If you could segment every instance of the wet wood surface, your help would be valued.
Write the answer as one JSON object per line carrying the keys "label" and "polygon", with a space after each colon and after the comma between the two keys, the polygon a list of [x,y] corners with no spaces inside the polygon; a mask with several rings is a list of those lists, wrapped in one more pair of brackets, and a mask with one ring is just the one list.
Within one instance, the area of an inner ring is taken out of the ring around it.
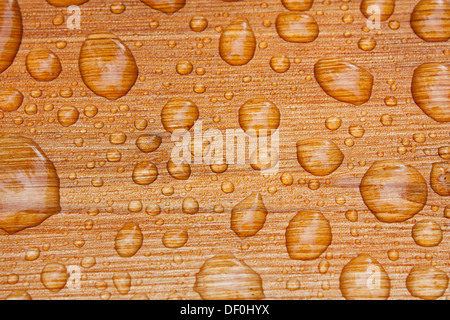
{"label": "wet wood surface", "polygon": [[[32,139],[52,162],[60,179],[60,211],[36,226],[13,233],[15,226],[0,232],[0,299],[9,295],[37,299],[190,299],[215,298],[320,299],[384,298],[397,299],[448,298],[450,212],[444,208],[449,204],[446,176],[449,140],[448,69],[450,58],[447,24],[439,35],[426,33],[422,37],[440,41],[426,42],[414,32],[409,21],[417,0],[396,1],[394,13],[380,24],[380,30],[365,30],[367,19],[360,11],[360,1],[315,0],[310,9],[298,13],[310,15],[302,22],[309,31],[302,39],[277,33],[277,16],[288,11],[279,0],[196,0],[156,10],[138,0],[107,1],[91,0],[81,5],[81,29],[68,29],[71,13],[44,0],[19,0],[23,29],[21,45],[12,64],[0,62],[0,103],[6,107],[0,113],[0,135],[13,134]],[[176,129],[189,129],[200,119],[204,130],[248,129],[279,129],[278,173],[263,176],[256,165],[232,164],[226,168],[192,163],[189,168],[169,162],[174,144],[169,133]],[[382,215],[387,210],[371,184],[389,180],[394,194],[412,193],[412,197],[394,202],[403,206],[396,217]],[[122,81],[96,82],[103,71],[93,60],[99,50],[123,62]],[[380,273],[380,286],[374,291],[359,287],[350,274],[368,266]],[[331,69],[354,79],[341,88],[325,73]],[[389,170],[408,172],[399,179],[371,166],[385,159]],[[219,44],[221,37],[245,39],[245,49]],[[50,57],[52,74],[42,72],[38,58]],[[429,96],[426,81],[435,81],[436,94]],[[75,270],[77,285],[68,285],[68,272]],[[253,113],[239,117],[241,108],[246,105]],[[251,117],[259,111],[269,113],[272,118]],[[414,71],[420,78],[412,91]],[[320,31],[315,38],[315,26],[310,20],[312,16]],[[231,285],[238,293],[223,293]],[[296,233],[299,229],[309,233],[306,238]],[[182,109],[188,117],[176,119]],[[360,188],[361,181],[366,174],[368,182]],[[56,54],[62,70],[51,56]],[[230,279],[242,278],[236,285]],[[311,232],[311,221],[318,226]],[[8,201],[2,198],[0,208]],[[430,278],[437,279],[427,287]]]}

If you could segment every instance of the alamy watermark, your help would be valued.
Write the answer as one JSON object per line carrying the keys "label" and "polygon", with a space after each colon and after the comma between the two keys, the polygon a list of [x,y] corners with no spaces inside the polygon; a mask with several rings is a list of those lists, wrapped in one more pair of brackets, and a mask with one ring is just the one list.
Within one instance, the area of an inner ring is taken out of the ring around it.
{"label": "alamy watermark", "polygon": [[80,7],[76,5],[72,5],[67,8],[67,12],[69,16],[67,20],[67,28],[70,30],[77,30],[81,29],[81,9]]}
{"label": "alamy watermark", "polygon": [[245,132],[241,129],[226,129],[224,133],[218,129],[213,129],[203,130],[203,123],[200,119],[194,125],[191,131],[183,130],[177,130],[172,133],[171,141],[175,143],[174,147],[171,154],[171,159],[176,165],[187,164],[219,165],[224,164],[231,165],[236,164],[240,165],[244,164],[248,164],[265,175],[272,175],[278,173],[279,167],[279,142],[280,144],[279,130],[258,129],[250,129]]}
{"label": "alamy watermark", "polygon": [[366,22],[366,26],[371,30],[377,30],[381,29],[380,20],[381,22],[381,8],[377,5],[370,5],[367,9],[366,14],[370,15],[369,16]]}

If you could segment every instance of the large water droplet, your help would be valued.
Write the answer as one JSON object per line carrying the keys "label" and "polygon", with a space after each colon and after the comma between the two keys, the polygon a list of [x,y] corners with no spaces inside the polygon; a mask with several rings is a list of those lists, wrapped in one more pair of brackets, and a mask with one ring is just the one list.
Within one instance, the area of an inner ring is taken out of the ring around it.
{"label": "large water droplet", "polygon": [[359,254],[357,257],[352,259],[349,263],[344,266],[340,276],[340,289],[344,297],[348,300],[385,300],[389,298],[391,285],[389,276],[381,264],[376,260],[367,254]]}
{"label": "large water droplet", "polygon": [[36,226],[52,215],[60,212],[59,179],[55,167],[36,143],[30,139],[15,135],[0,136],[0,228],[10,233],[14,233],[23,229]]}
{"label": "large water droplet", "polygon": [[259,274],[257,273],[244,262],[239,260],[233,254],[221,254],[209,259],[204,263],[196,277],[196,281],[194,289],[204,300],[252,300],[265,298],[262,285],[262,280]]}
{"label": "large water droplet", "polygon": [[38,81],[49,82],[54,80],[61,74],[62,68],[59,58],[55,53],[50,50],[46,49],[34,49],[28,53],[26,60],[26,67],[29,73],[34,79]]}
{"label": "large water droplet", "polygon": [[339,168],[343,161],[344,156],[340,149],[334,142],[320,138],[314,138],[303,140],[297,142],[297,157],[299,162],[304,169],[310,173],[317,176],[325,176],[330,174]]}
{"label": "large water droplet", "polygon": [[432,42],[439,41],[447,41],[450,37],[450,3],[446,0],[421,0],[415,7],[411,16],[411,26],[415,33],[421,38],[426,41]]}
{"label": "large water droplet", "polygon": [[286,41],[292,42],[305,43],[312,42],[318,37],[319,33],[319,27],[317,23],[314,18],[308,14],[304,13],[290,12],[284,12],[279,14],[276,20],[276,28],[278,33],[280,37]]}
{"label": "large water droplet", "polygon": [[174,178],[178,180],[188,180],[191,174],[191,168],[189,164],[185,163],[176,163],[171,160],[169,160],[167,164],[167,169],[170,175]]}
{"label": "large water droplet", "polygon": [[150,153],[156,151],[160,146],[162,142],[162,138],[157,135],[151,134],[146,134],[138,137],[136,141],[136,145],[139,149],[140,150],[145,153]]}
{"label": "large water droplet", "polygon": [[255,136],[270,136],[279,127],[280,121],[280,112],[276,105],[272,103],[272,102],[262,98],[257,98],[246,101],[239,111],[239,123],[241,127],[247,134]]}
{"label": "large water droplet", "polygon": [[340,101],[357,105],[362,105],[370,99],[374,78],[369,72],[362,68],[338,58],[325,58],[318,61],[314,67],[314,72],[316,80],[325,92],[332,97]]}
{"label": "large water droplet", "polygon": [[28,300],[32,300],[32,297],[24,290],[18,289],[14,289],[6,298],[6,300],[24,300],[24,301]]}
{"label": "large water droplet", "polygon": [[15,111],[22,105],[24,97],[22,93],[16,89],[12,88],[1,88],[0,91],[0,110],[7,112],[11,112]]}
{"label": "large water droplet", "polygon": [[147,161],[143,161],[143,162],[138,163],[135,167],[132,174],[132,178],[135,183],[139,185],[148,185],[153,183],[157,179],[158,175],[158,171],[156,166],[152,163]]}
{"label": "large water droplet", "polygon": [[138,252],[142,245],[143,241],[143,235],[139,226],[139,224],[135,223],[126,223],[119,231],[115,239],[115,248],[118,254],[122,257],[132,257]]}
{"label": "large water droplet", "polygon": [[60,7],[64,7],[74,5],[80,5],[85,3],[89,1],[90,0],[46,0],[48,3],[54,6]]}
{"label": "large water droplet", "polygon": [[128,294],[131,288],[131,279],[132,281],[130,274],[127,272],[115,272],[113,275],[113,282],[115,287],[119,293],[119,294],[124,295]]}
{"label": "large water droplet", "polygon": [[312,5],[314,0],[281,0],[282,3],[286,9],[296,11],[305,11],[310,9]]}
{"label": "large water droplet", "polygon": [[305,210],[303,211],[299,211],[296,215],[290,222],[286,230],[286,244],[287,250],[291,259],[306,260],[313,260],[318,258],[328,247],[332,241],[332,235],[330,223],[320,211],[316,210]]}
{"label": "large water droplet", "polygon": [[197,106],[191,101],[187,99],[181,98],[172,98],[163,108],[161,113],[161,117],[162,123],[164,127],[168,132],[173,133],[179,132],[186,131],[190,130],[197,120],[199,116],[199,111]]}
{"label": "large water droplet", "polygon": [[412,296],[427,300],[435,300],[443,295],[448,286],[448,278],[447,274],[443,271],[435,267],[431,266],[414,266],[411,270],[406,280],[406,285],[408,290]]}
{"label": "large water droplet", "polygon": [[0,73],[4,72],[13,62],[18,51],[22,40],[23,29],[21,12],[17,0],[6,0],[0,2]]}
{"label": "large water droplet", "polygon": [[363,15],[368,19],[372,17],[374,17],[374,11],[368,9],[371,8],[372,10],[371,6],[377,6],[380,10],[379,20],[381,21],[385,21],[389,19],[389,18],[393,13],[395,9],[395,0],[362,0],[361,2],[360,9]]}
{"label": "large water droplet", "polygon": [[162,12],[166,14],[171,15],[178,11],[184,7],[186,2],[185,0],[140,0],[144,3],[154,9]]}
{"label": "large water droplet", "polygon": [[442,230],[439,225],[435,222],[431,220],[426,219],[420,221],[415,224],[412,230],[412,236],[415,242],[419,245],[425,247],[432,247],[436,246],[440,244],[442,240]]}
{"label": "large water droplet", "polygon": [[378,220],[389,223],[401,222],[409,219],[424,208],[427,198],[427,185],[425,180],[421,174],[414,167],[407,165],[395,160],[386,160],[376,162],[371,166],[362,179],[360,186],[360,192],[365,203]]}
{"label": "large water droplet", "polygon": [[67,127],[68,127],[74,124],[78,121],[79,117],[79,111],[73,106],[67,105],[62,107],[58,110],[57,116],[58,120],[58,121],[62,126]]}
{"label": "large water droplet", "polygon": [[180,248],[184,246],[188,240],[188,234],[187,230],[181,229],[171,229],[166,232],[163,237],[162,241],[165,247],[169,248],[174,249]]}
{"label": "large water droplet", "polygon": [[67,281],[70,276],[65,266],[59,263],[48,263],[44,268],[41,273],[41,280],[46,289],[56,293],[60,291],[65,286]]}
{"label": "large water droplet", "polygon": [[261,194],[254,192],[249,196],[247,197],[239,203],[232,209],[231,220],[231,228],[241,239],[244,238],[254,236],[258,231],[262,229],[265,223],[267,214],[268,213],[263,201]]}
{"label": "large water droplet", "polygon": [[136,82],[138,75],[138,68],[134,56],[128,47],[116,36],[110,33],[94,33],[88,36],[81,49],[79,62],[79,66],[82,78],[85,84],[96,94],[111,100],[115,100],[126,95]]}
{"label": "large water droplet", "polygon": [[424,63],[415,70],[413,76],[411,89],[414,100],[424,113],[436,121],[445,122],[450,121],[450,69],[447,65],[436,63]]}
{"label": "large water droplet", "polygon": [[439,163],[433,163],[432,168],[430,175],[430,183],[433,190],[438,194],[442,196],[450,196],[450,163],[443,162]]}
{"label": "large water droplet", "polygon": [[219,51],[220,55],[224,61],[233,66],[239,66],[247,64],[253,57],[256,49],[256,39],[249,22],[245,19],[240,18],[235,20],[222,32],[219,43]]}

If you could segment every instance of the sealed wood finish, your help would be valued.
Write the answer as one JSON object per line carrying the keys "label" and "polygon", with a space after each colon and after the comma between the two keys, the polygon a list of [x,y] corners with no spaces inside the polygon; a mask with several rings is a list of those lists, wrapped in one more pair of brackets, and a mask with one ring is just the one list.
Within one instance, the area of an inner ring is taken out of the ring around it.
{"label": "sealed wood finish", "polygon": [[428,299],[448,299],[450,195],[449,93],[449,0],[313,0],[240,0],[171,0],[0,0],[0,239],[0,299]]}

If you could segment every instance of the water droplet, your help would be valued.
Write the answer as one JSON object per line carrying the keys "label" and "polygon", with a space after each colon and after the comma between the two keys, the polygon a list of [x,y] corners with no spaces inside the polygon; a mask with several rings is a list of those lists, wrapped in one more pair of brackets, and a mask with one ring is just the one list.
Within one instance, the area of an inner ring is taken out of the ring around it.
{"label": "water droplet", "polygon": [[171,15],[178,11],[184,7],[186,2],[185,0],[140,0],[144,3],[154,9],[162,12],[168,15]]}
{"label": "water droplet", "polygon": [[256,39],[249,22],[245,19],[240,18],[235,20],[222,32],[219,43],[219,51],[220,55],[224,61],[233,66],[239,66],[247,64],[253,57],[256,49]]}
{"label": "water droplet", "polygon": [[48,3],[54,6],[60,7],[64,7],[74,5],[80,5],[85,3],[89,1],[90,0],[46,0]]}
{"label": "water droplet", "polygon": [[362,126],[356,125],[350,125],[349,128],[349,132],[352,136],[356,138],[360,138],[364,136],[365,132],[364,128]]}
{"label": "water droplet", "polygon": [[377,43],[376,42],[374,38],[370,36],[363,36],[358,42],[358,46],[361,50],[368,51],[372,51],[375,47]]}
{"label": "water droplet", "polygon": [[19,49],[22,40],[23,28],[21,11],[17,0],[12,0],[8,1],[3,1],[0,5],[0,11],[1,15],[0,22],[1,27],[0,30],[0,73],[4,72],[13,62]]}
{"label": "water droplet", "polygon": [[16,89],[12,88],[1,88],[0,91],[0,110],[7,112],[11,112],[15,111],[22,105],[24,97],[22,93]]}
{"label": "water droplet", "polygon": [[195,32],[201,32],[205,30],[208,25],[208,20],[204,17],[200,15],[197,15],[192,18],[190,22],[190,28]]}
{"label": "water droplet", "polygon": [[399,252],[397,250],[393,249],[392,249],[388,251],[388,258],[392,261],[397,261],[399,258]]}
{"label": "water droplet", "polygon": [[288,186],[292,185],[294,180],[292,175],[293,174],[286,172],[282,174],[280,178],[283,184],[287,186]]}
{"label": "water droplet", "polygon": [[113,282],[116,289],[119,293],[119,294],[124,295],[128,294],[131,288],[131,279],[132,281],[130,274],[127,272],[114,272],[113,277]]}
{"label": "water droplet", "polygon": [[365,0],[361,1],[360,9],[363,15],[368,19],[372,17],[373,15],[373,11],[368,9],[372,6],[378,6],[380,13],[379,17],[380,21],[385,21],[389,19],[389,18],[393,13],[395,9],[395,0]]}
{"label": "water droplet", "polygon": [[450,164],[445,162],[440,163],[433,163],[432,168],[430,175],[430,183],[433,190],[438,194],[442,196],[450,196]]}
{"label": "water droplet", "polygon": [[407,277],[406,281],[406,285],[408,290],[412,296],[427,300],[435,300],[443,295],[448,286],[448,277],[446,273],[439,269],[435,267],[431,266],[414,266],[411,270]]}
{"label": "water droplet", "polygon": [[393,120],[392,116],[391,116],[388,114],[383,114],[380,118],[380,122],[381,122],[383,126],[388,126],[392,125]]}
{"label": "water droplet", "polygon": [[112,13],[116,14],[120,14],[126,11],[126,6],[122,3],[120,3],[116,2],[116,3],[111,4],[110,9]]}
{"label": "water droplet", "polygon": [[290,12],[284,12],[279,14],[276,20],[276,28],[278,33],[280,37],[286,41],[292,42],[305,43],[312,42],[318,37],[319,33],[319,27],[314,18],[308,14],[304,13]]}
{"label": "water droplet", "polygon": [[176,71],[181,75],[186,75],[191,73],[193,69],[193,67],[192,63],[186,60],[181,60],[183,61],[178,62],[176,66]]}
{"label": "water droplet", "polygon": [[161,190],[161,192],[163,195],[168,197],[173,195],[175,191],[174,187],[170,185],[165,185]]}
{"label": "water droplet", "polygon": [[367,254],[359,254],[357,257],[352,259],[349,263],[344,266],[340,276],[340,289],[344,297],[348,300],[386,300],[389,298],[391,285],[389,276],[383,267],[378,261]]}
{"label": "water droplet", "polygon": [[257,98],[246,101],[239,111],[239,123],[242,129],[248,134],[254,136],[270,136],[274,131],[278,129],[280,122],[280,112],[276,105],[270,101],[262,98]]}
{"label": "water droplet", "polygon": [[158,170],[156,166],[152,163],[147,161],[143,161],[143,162],[138,163],[135,167],[133,171],[132,178],[135,183],[139,185],[149,185],[151,184],[157,179],[158,175]]}
{"label": "water droplet", "polygon": [[146,295],[148,294],[142,293],[137,293],[139,294],[135,294],[131,299],[132,300],[140,300],[142,301],[149,300],[148,296]]}
{"label": "water droplet", "polygon": [[118,254],[122,257],[132,257],[138,252],[142,245],[143,241],[143,235],[139,226],[139,224],[135,223],[126,223],[119,231],[115,239],[115,248]]}
{"label": "water droplet", "polygon": [[289,70],[290,66],[290,62],[289,58],[283,55],[276,55],[271,58],[270,63],[271,68],[276,72],[281,73],[287,72]]}
{"label": "water droplet", "polygon": [[302,211],[299,211],[296,215],[290,222],[286,230],[286,247],[291,259],[302,260],[313,260],[318,258],[328,247],[332,241],[332,235],[330,223],[320,211],[316,210],[306,210]]}
{"label": "water droplet", "polygon": [[26,251],[25,256],[25,260],[29,261],[33,261],[40,257],[40,252],[39,248],[35,247],[34,248],[30,248]]}
{"label": "water droplet", "polygon": [[414,72],[411,89],[414,100],[426,115],[437,121],[445,122],[450,121],[450,69],[447,65],[436,63],[425,63],[418,67]]}
{"label": "water droplet", "polygon": [[415,7],[411,15],[411,26],[415,33],[421,38],[426,41],[432,42],[439,41],[447,41],[450,37],[450,3],[446,0],[421,0]]}
{"label": "water droplet", "polygon": [[236,234],[241,239],[253,236],[260,230],[262,229],[265,223],[267,214],[268,213],[263,201],[261,194],[254,191],[250,196],[247,197],[239,203],[232,209],[231,220],[231,228]]}
{"label": "water droplet", "polygon": [[182,211],[187,214],[194,214],[198,213],[199,209],[199,204],[197,200],[192,197],[188,197],[184,199],[182,203]]}
{"label": "water droplet", "polygon": [[109,162],[120,162],[122,156],[119,150],[113,149],[111,149],[107,151],[107,153],[106,157]]}
{"label": "water droplet", "polygon": [[233,254],[221,254],[209,259],[205,262],[196,276],[196,280],[194,290],[200,295],[203,300],[249,300],[264,299],[265,297],[262,285],[262,280],[259,274],[257,273],[244,262],[239,260]]}
{"label": "water droplet", "polygon": [[6,300],[32,300],[32,297],[24,290],[18,289],[14,289],[6,298]]}
{"label": "water droplet", "polygon": [[267,170],[276,166],[279,160],[279,156],[278,153],[274,147],[270,150],[266,150],[266,147],[256,149],[250,156],[249,161],[251,166],[254,170],[261,171]]}
{"label": "water droplet", "polygon": [[174,133],[183,130],[189,131],[197,120],[199,116],[199,111],[197,106],[191,101],[186,99],[180,98],[172,98],[163,108],[161,113],[161,117],[162,123],[167,132]]}
{"label": "water droplet", "polygon": [[169,160],[167,164],[167,169],[170,175],[174,178],[178,180],[188,180],[191,174],[191,168],[189,164],[185,163],[181,163],[177,164],[171,160]]}
{"label": "water droplet", "polygon": [[136,140],[136,145],[142,152],[147,153],[153,152],[157,150],[160,146],[162,142],[162,138],[157,135],[150,134],[146,134],[138,137],[137,142]]}
{"label": "water droplet", "polygon": [[325,124],[325,126],[330,130],[334,130],[332,131],[339,129],[341,126],[342,120],[339,118],[335,116],[330,116],[332,117],[327,118]]}
{"label": "water droplet", "polygon": [[126,143],[127,137],[123,132],[113,132],[110,136],[109,140],[111,144],[118,145]]}
{"label": "water droplet", "polygon": [[371,166],[362,179],[360,186],[360,192],[365,203],[370,210],[380,221],[388,223],[407,221],[417,213],[423,209],[427,199],[427,185],[425,180],[419,172],[414,167],[407,165],[395,160],[385,160],[376,162]]}
{"label": "water droplet", "polygon": [[444,160],[450,160],[450,146],[443,146],[438,148],[438,153],[440,157]]}
{"label": "water droplet", "polygon": [[355,210],[348,210],[345,215],[346,217],[349,221],[354,222],[358,221],[358,212]]}
{"label": "water droplet", "polygon": [[111,33],[93,33],[87,37],[83,44],[80,52],[79,65],[81,75],[85,85],[96,94],[110,100],[115,100],[125,96],[134,85],[138,76],[138,68],[134,56],[130,50],[118,37]]}
{"label": "water droplet", "polygon": [[53,292],[58,292],[65,286],[68,279],[69,275],[65,266],[61,264],[57,263],[48,263],[43,269],[41,273],[41,280],[45,288]]}
{"label": "water droplet", "polygon": [[68,127],[74,124],[78,121],[79,117],[79,111],[73,106],[72,106],[67,105],[60,108],[57,113],[58,121],[62,126],[67,127]]}
{"label": "water droplet", "polygon": [[58,57],[55,53],[50,50],[46,49],[34,49],[29,52],[26,59],[26,67],[29,73],[35,80],[47,82],[55,80],[60,74],[62,70],[62,66]]}
{"label": "water droplet", "polygon": [[0,198],[0,228],[10,233],[14,233],[27,228],[36,226],[52,215],[60,212],[59,179],[55,167],[40,148],[33,140],[23,137],[15,135],[8,135],[4,136],[0,136],[0,191],[2,195]]}
{"label": "water droplet", "polygon": [[84,108],[84,115],[87,117],[92,118],[96,116],[98,112],[98,108],[97,107],[93,105],[90,105]]}
{"label": "water droplet", "polygon": [[218,174],[226,172],[228,169],[228,165],[225,163],[220,163],[222,164],[216,163],[212,164],[211,163],[210,167],[213,172]]}
{"label": "water droplet", "polygon": [[86,256],[88,257],[83,257],[80,264],[82,267],[87,269],[91,268],[96,265],[96,261],[95,257],[91,256]]}
{"label": "water droplet", "polygon": [[340,101],[353,104],[358,106],[363,104],[369,100],[371,95],[374,78],[369,72],[362,68],[338,58],[325,58],[318,61],[315,65],[314,72],[316,80],[325,92],[332,97]]}
{"label": "water droplet", "polygon": [[155,216],[159,215],[161,213],[161,209],[159,205],[155,203],[148,205],[145,210],[148,215]]}
{"label": "water droplet", "polygon": [[292,278],[287,281],[286,282],[286,289],[290,291],[295,291],[299,289],[300,289],[300,281],[298,279]]}
{"label": "water droplet", "polygon": [[294,11],[305,11],[310,9],[312,5],[314,0],[282,0],[282,3],[286,9]]}
{"label": "water droplet", "polygon": [[169,248],[174,249],[180,248],[184,246],[188,240],[188,233],[186,230],[180,229],[171,229],[173,230],[168,230],[164,235],[162,241],[165,247]]}
{"label": "water droplet", "polygon": [[412,236],[415,242],[419,245],[425,247],[433,247],[439,245],[442,240],[443,234],[442,236],[442,231],[439,225],[435,222],[431,220],[426,219],[418,222],[415,224],[412,230]]}
{"label": "water droplet", "polygon": [[315,176],[325,176],[330,174],[339,168],[343,161],[344,155],[336,144],[329,140],[318,138],[297,141],[297,157],[299,162],[304,169]]}
{"label": "water droplet", "polygon": [[230,193],[234,192],[235,188],[233,183],[229,181],[224,181],[221,186],[222,191],[225,193]]}

